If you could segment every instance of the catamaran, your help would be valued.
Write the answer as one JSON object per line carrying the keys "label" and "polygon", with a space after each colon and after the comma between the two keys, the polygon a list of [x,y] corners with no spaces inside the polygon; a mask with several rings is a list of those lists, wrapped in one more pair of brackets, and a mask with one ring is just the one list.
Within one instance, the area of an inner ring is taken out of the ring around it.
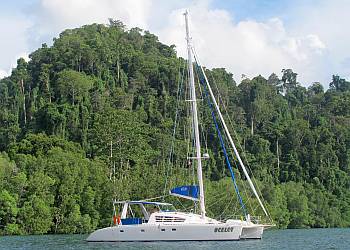
{"label": "catamaran", "polygon": [[[164,202],[159,202],[147,200],[127,201],[114,201],[113,205],[114,207],[113,226],[108,227],[97,230],[88,237],[86,241],[93,242],[147,241],[212,241],[229,240],[252,239],[260,239],[265,228],[272,226],[265,224],[254,223],[247,212],[239,192],[235,178],[222,137],[226,135],[232,147],[247,180],[264,213],[269,216],[240,157],[229,131],[204,71],[193,48],[189,30],[188,17],[187,10],[184,14],[185,17],[188,65],[187,69],[188,73],[188,85],[190,93],[190,97],[191,113],[194,147],[194,157],[190,157],[196,167],[198,185],[193,185],[176,187],[170,190],[171,195],[194,201],[199,203],[199,213],[193,212],[185,212],[177,211],[172,204]],[[193,57],[201,74],[197,79],[200,79],[208,98],[209,105],[212,110],[213,119],[216,126],[219,139],[226,158],[226,162],[229,168],[236,192],[244,212],[245,218],[240,220],[229,219],[225,221],[218,220],[211,218],[206,215],[205,197],[202,170],[202,160],[208,158],[208,154],[202,154],[197,107],[197,97],[194,76]],[[220,131],[216,117],[214,113],[214,108],[224,130],[224,134]],[[121,214],[117,216],[115,206],[122,206]],[[138,210],[138,214],[142,214],[142,218],[135,218],[134,210]]]}

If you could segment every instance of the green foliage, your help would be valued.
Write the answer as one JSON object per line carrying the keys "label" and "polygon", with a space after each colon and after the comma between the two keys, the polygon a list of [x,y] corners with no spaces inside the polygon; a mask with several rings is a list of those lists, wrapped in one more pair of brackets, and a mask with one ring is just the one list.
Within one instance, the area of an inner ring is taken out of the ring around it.
{"label": "green foliage", "polygon": [[43,199],[34,195],[32,195],[27,198],[27,200],[20,209],[19,220],[24,230],[27,234],[43,234],[48,232],[53,224],[52,221],[50,202]]}
{"label": "green foliage", "polygon": [[[111,224],[111,199],[141,199],[162,194],[166,178],[168,188],[178,184],[188,184],[188,174],[194,172],[186,158],[187,148],[188,120],[179,118],[174,143],[173,166],[169,168],[168,160],[177,105],[179,105],[179,116],[185,116],[187,112],[182,102],[177,104],[177,87],[181,79],[180,72],[186,69],[185,60],[177,57],[174,47],[161,44],[155,35],[137,28],[127,30],[121,22],[111,19],[109,25],[94,24],[63,31],[51,47],[44,45],[30,55],[30,62],[20,58],[10,77],[0,80],[0,176],[0,234],[85,233]],[[279,228],[329,227],[350,226],[350,83],[335,74],[326,92],[321,83],[314,83],[307,89],[298,84],[297,75],[292,69],[283,69],[281,79],[274,73],[267,79],[261,76],[244,80],[236,86],[231,74],[222,68],[205,69],[216,95],[220,94],[220,107],[227,107],[226,120],[231,120],[234,138],[244,161],[250,167],[275,222]],[[215,217],[242,213],[231,182],[206,104],[198,103],[202,120],[202,129],[210,159],[204,164],[208,215]],[[263,212],[255,209],[258,205],[239,170],[234,168],[243,199],[258,216]],[[110,158],[110,141],[114,146]],[[116,172],[110,170],[114,161]]]}
{"label": "green foliage", "polygon": [[269,197],[267,200],[269,204],[270,211],[272,216],[275,220],[275,222],[278,228],[287,228],[290,223],[290,216],[291,218],[290,212],[288,209],[288,202],[287,197],[282,188],[283,187],[279,185],[277,186],[270,187],[267,191],[265,187],[264,193],[263,193],[265,197]]}
{"label": "green foliage", "polygon": [[64,70],[57,74],[57,92],[62,103],[69,102],[73,105],[82,102],[84,98],[87,98],[88,92],[93,85],[92,79],[88,77],[83,73],[78,72],[73,70]]}
{"label": "green foliage", "polygon": [[0,194],[0,205],[1,209],[0,212],[1,224],[4,225],[11,223],[15,221],[15,218],[18,212],[17,204],[17,200],[15,196],[14,198],[7,190],[2,190]]}

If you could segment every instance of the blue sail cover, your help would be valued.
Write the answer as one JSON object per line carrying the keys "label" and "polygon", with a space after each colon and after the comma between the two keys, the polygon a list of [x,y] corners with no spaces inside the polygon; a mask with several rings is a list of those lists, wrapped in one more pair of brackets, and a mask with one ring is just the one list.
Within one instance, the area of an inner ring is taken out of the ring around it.
{"label": "blue sail cover", "polygon": [[170,192],[171,195],[180,197],[188,199],[197,201],[199,196],[199,186],[195,185],[190,185],[192,186],[181,186],[173,188]]}

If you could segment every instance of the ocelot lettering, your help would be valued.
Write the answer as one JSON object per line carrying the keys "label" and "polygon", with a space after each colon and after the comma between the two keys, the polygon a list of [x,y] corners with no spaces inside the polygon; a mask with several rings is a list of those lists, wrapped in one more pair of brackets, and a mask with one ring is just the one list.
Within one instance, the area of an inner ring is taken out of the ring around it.
{"label": "ocelot lettering", "polygon": [[234,227],[218,227],[220,228],[216,228],[215,227],[214,232],[233,232],[234,231]]}

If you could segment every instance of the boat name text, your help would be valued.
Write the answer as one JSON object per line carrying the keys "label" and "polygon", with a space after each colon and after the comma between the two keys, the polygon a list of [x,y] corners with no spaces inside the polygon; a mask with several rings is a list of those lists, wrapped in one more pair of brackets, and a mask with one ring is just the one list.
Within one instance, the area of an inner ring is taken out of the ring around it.
{"label": "boat name text", "polygon": [[234,231],[234,227],[221,227],[220,228],[216,228],[215,227],[214,232],[233,232]]}

